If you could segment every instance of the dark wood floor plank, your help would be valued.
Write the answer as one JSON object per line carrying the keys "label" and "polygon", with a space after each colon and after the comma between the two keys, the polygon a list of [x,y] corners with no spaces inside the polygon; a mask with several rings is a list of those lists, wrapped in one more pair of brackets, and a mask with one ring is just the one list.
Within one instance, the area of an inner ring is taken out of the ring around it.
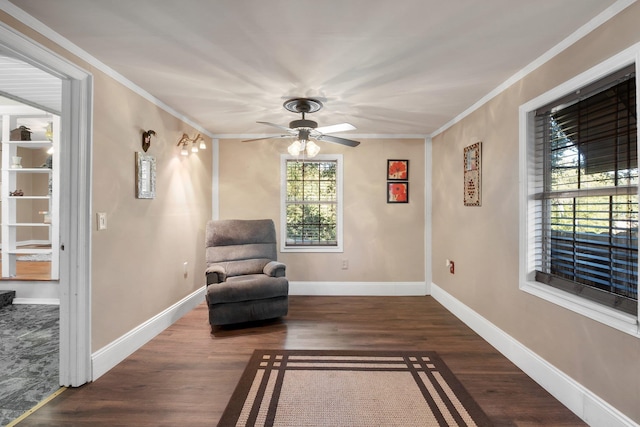
{"label": "dark wood floor plank", "polygon": [[583,422],[465,325],[430,297],[314,297],[292,296],[290,303],[290,314],[284,319],[234,328],[220,328],[211,335],[207,320],[207,308],[203,303],[98,380],[82,387],[68,390],[24,420],[19,426],[209,426],[216,425],[254,349],[312,349],[421,350],[436,351],[497,426],[585,426]]}

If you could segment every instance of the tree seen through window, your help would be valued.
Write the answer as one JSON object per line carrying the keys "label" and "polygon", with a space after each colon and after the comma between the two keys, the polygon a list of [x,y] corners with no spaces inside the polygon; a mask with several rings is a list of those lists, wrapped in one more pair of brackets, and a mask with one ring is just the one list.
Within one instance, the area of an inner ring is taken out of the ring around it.
{"label": "tree seen through window", "polygon": [[337,246],[337,160],[286,160],[286,246]]}

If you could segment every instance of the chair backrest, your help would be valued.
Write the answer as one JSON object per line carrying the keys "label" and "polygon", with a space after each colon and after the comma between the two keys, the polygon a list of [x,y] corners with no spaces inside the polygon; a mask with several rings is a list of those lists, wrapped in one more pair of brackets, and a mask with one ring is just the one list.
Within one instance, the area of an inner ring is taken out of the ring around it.
{"label": "chair backrest", "polygon": [[275,225],[272,219],[262,219],[258,220],[224,220],[208,221],[206,231],[206,258],[207,266],[222,263],[233,263],[235,275],[259,273],[268,262],[277,260],[277,249]]}

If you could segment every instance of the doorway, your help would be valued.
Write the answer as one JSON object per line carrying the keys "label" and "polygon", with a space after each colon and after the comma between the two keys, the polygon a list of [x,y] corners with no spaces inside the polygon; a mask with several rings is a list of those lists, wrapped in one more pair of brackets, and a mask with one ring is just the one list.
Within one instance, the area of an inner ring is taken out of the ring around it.
{"label": "doorway", "polygon": [[56,294],[60,304],[60,386],[79,386],[92,380],[90,336],[90,252],[91,213],[90,208],[91,146],[92,142],[91,127],[92,79],[90,74],[39,44],[18,33],[4,23],[0,23],[0,54],[19,60],[58,79],[61,83],[59,179],[60,186],[59,209],[59,240],[56,244],[59,255],[59,281]]}

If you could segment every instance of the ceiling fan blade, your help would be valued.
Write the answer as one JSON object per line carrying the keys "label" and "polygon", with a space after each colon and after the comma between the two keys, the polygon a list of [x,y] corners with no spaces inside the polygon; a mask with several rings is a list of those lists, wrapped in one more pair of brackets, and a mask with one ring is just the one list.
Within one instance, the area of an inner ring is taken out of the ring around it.
{"label": "ceiling fan blade", "polygon": [[337,137],[330,135],[323,135],[325,134],[318,136],[316,139],[340,144],[345,145],[350,147],[354,147],[358,146],[361,142],[338,137]]}
{"label": "ceiling fan blade", "polygon": [[317,132],[323,134],[327,134],[347,131],[357,129],[352,124],[348,123],[341,123],[341,124],[319,127],[314,130]]}
{"label": "ceiling fan blade", "polygon": [[283,130],[290,133],[295,132],[293,129],[270,122],[259,121],[256,123],[263,124],[277,128],[281,130]]}
{"label": "ceiling fan blade", "polygon": [[291,135],[279,135],[275,136],[272,136],[256,138],[252,139],[244,140],[241,142],[250,142],[264,140],[270,139],[287,138],[291,137]]}

